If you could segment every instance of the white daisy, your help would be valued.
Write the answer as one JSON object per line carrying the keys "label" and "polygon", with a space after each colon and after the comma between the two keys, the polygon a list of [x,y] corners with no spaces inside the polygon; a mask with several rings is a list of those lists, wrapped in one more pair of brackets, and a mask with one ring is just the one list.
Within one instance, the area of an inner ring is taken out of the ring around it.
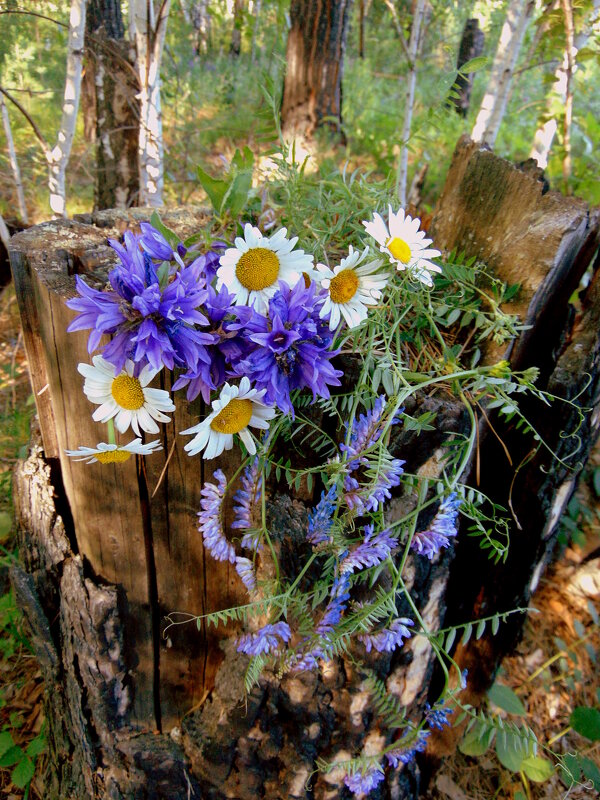
{"label": "white daisy", "polygon": [[140,436],[140,428],[149,433],[157,433],[159,428],[155,421],[168,422],[170,418],[162,412],[171,412],[176,409],[167,391],[147,387],[159,371],[147,366],[142,369],[138,377],[134,377],[134,365],[132,361],[126,361],[124,370],[115,378],[113,365],[98,355],[93,357],[93,366],[82,362],[78,366],[78,370],[85,378],[84,391],[90,401],[100,406],[93,413],[93,421],[105,423],[114,417],[116,427],[122,434],[131,426],[136,435]]}
{"label": "white daisy", "polygon": [[331,330],[336,330],[342,315],[350,328],[356,327],[367,318],[367,306],[376,304],[380,298],[389,276],[375,273],[382,263],[381,258],[359,266],[365,259],[369,252],[368,246],[362,253],[349,245],[349,254],[333,270],[322,264],[317,265],[318,274],[316,279],[328,294],[320,313],[322,319],[330,315],[329,326]]}
{"label": "white daisy", "polygon": [[442,273],[441,268],[430,260],[441,255],[440,251],[428,247],[432,243],[432,239],[427,239],[424,231],[420,230],[420,219],[412,218],[401,209],[394,213],[390,204],[389,209],[389,228],[379,214],[374,213],[372,222],[363,221],[366,230],[379,243],[381,252],[386,253],[399,271],[408,270],[410,275],[429,287],[433,286],[432,273]]}
{"label": "white daisy", "polygon": [[313,277],[313,256],[301,250],[293,250],[299,238],[286,239],[287,229],[282,228],[268,238],[263,236],[259,229],[247,223],[244,229],[244,238],[236,237],[234,248],[229,248],[220,259],[220,266],[217,271],[217,290],[224,286],[235,296],[234,304],[254,306],[257,312],[263,313],[267,311],[269,299],[275,294],[279,287],[279,281],[285,281],[290,287],[294,287],[304,272]]}
{"label": "white daisy", "polygon": [[248,428],[250,426],[267,431],[271,419],[275,416],[276,409],[260,402],[266,390],[251,389],[249,379],[243,376],[238,387],[225,383],[218,398],[212,402],[212,411],[201,423],[181,432],[184,434],[195,434],[194,438],[186,444],[184,449],[192,456],[204,450],[203,458],[209,459],[219,456],[223,451],[231,449],[233,445],[233,434],[238,434],[251,455],[256,453],[255,443]]}
{"label": "white daisy", "polygon": [[125,445],[110,444],[102,442],[97,444],[96,448],[81,446],[76,450],[65,450],[66,454],[78,461],[85,461],[89,464],[98,462],[103,464],[112,463],[121,463],[126,461],[130,458],[132,454],[149,455],[157,451],[163,449],[159,441],[143,444],[139,438]]}

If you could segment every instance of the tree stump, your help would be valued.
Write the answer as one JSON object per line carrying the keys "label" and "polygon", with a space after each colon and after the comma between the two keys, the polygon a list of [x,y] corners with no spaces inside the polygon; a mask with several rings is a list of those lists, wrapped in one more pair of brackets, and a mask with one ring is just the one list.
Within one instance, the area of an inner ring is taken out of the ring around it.
{"label": "tree stump", "polygon": [[[225,459],[208,464],[170,451],[177,435],[201,409],[179,409],[165,430],[163,455],[143,464],[102,468],[101,485],[87,466],[65,459],[63,449],[97,442],[88,402],[82,392],[76,363],[88,360],[85,334],[65,334],[71,316],[63,301],[74,293],[74,274],[86,272],[86,281],[102,286],[114,257],[105,240],[150,215],[141,208],[133,212],[102,212],[82,219],[41,224],[13,238],[11,256],[41,430],[29,456],[15,471],[15,498],[23,566],[14,568],[12,579],[47,680],[46,700],[53,775],[48,798],[203,798],[235,800],[301,798],[350,798],[339,771],[315,773],[316,758],[340,761],[394,738],[373,712],[369,687],[348,658],[336,658],[314,673],[267,675],[244,699],[243,676],[247,658],[234,650],[235,626],[208,630],[174,625],[162,636],[170,612],[201,614],[244,602],[241,583],[227,562],[219,564],[205,554],[195,519],[201,486],[216,466],[232,467]],[[547,191],[542,181],[467,140],[460,140],[433,222],[437,246],[456,247],[487,262],[501,279],[524,286],[513,305],[531,327],[512,344],[510,357],[521,366],[539,365],[541,387],[574,401],[572,417],[559,420],[570,432],[578,422],[575,405],[587,410],[577,453],[569,452],[553,410],[531,402],[528,412],[562,460],[556,467],[544,450],[529,456],[531,445],[490,414],[480,416],[478,462],[469,466],[472,481],[514,513],[513,548],[506,564],[495,565],[463,535],[455,552],[447,550],[435,561],[409,557],[405,580],[430,631],[526,604],[554,545],[556,524],[598,431],[600,279],[595,275],[577,313],[569,305],[569,296],[598,249],[598,216],[581,201]],[[437,411],[436,426],[429,431],[396,430],[390,445],[391,454],[405,459],[413,472],[435,478],[441,472],[440,451],[449,432],[464,433],[470,424],[463,405],[451,393],[413,395],[407,412]],[[419,713],[437,688],[431,640],[415,635],[398,652],[371,655],[370,665],[410,714]],[[269,498],[268,521],[283,562],[292,561],[303,537],[310,492],[294,498],[275,485]],[[455,656],[471,669],[467,699],[475,703],[492,680],[498,662],[517,637],[521,621],[518,616],[506,635],[469,642]],[[449,749],[452,737],[436,740],[427,755],[390,775],[369,795],[374,798],[417,798],[432,760]],[[187,209],[165,214],[167,224],[183,235],[207,222],[201,210]],[[406,511],[411,499],[400,492],[390,503],[390,522]],[[483,355],[491,364],[506,354],[492,349]],[[501,436],[513,459],[511,467],[495,435]]]}

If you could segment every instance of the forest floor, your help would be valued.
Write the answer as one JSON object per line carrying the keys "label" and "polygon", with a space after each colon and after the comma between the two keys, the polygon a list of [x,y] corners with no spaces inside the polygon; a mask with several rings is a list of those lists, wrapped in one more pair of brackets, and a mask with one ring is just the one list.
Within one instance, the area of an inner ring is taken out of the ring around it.
{"label": "forest floor", "polygon": [[[531,603],[538,611],[529,615],[522,640],[515,653],[504,662],[499,679],[515,691],[527,710],[526,722],[536,733],[540,742],[562,753],[579,751],[600,765],[600,743],[591,745],[568,728],[569,713],[578,705],[599,706],[598,658],[600,651],[600,629],[593,602],[600,611],[600,572],[597,559],[587,557],[600,545],[600,526],[592,477],[596,468],[600,469],[600,451],[597,447],[575,502],[571,504],[571,528],[578,527],[580,546],[572,545],[545,576]],[[12,534],[11,482],[14,463],[26,454],[30,422],[35,408],[30,391],[15,294],[11,284],[0,293],[0,800],[42,800],[44,796],[44,772],[47,766],[42,705],[43,678],[32,651],[8,581],[9,564],[16,556]],[[493,750],[475,758],[458,754],[444,761],[433,785],[425,796],[427,800],[546,800],[586,800],[595,795],[592,789],[577,786],[569,792],[557,772],[546,782],[525,784],[518,774],[503,768]]]}

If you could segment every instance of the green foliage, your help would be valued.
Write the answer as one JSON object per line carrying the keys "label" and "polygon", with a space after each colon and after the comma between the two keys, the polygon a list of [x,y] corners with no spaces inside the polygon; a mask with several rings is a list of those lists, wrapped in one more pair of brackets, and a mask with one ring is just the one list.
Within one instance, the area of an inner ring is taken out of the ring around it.
{"label": "green foliage", "polygon": [[242,151],[236,149],[228,171],[222,179],[216,179],[207,174],[202,168],[198,167],[198,178],[209,198],[217,215],[222,216],[227,212],[234,218],[239,215],[247,203],[252,186],[254,156],[251,150],[246,146]]}
{"label": "green foliage", "polygon": [[600,741],[600,710],[597,708],[578,706],[572,711],[569,721],[570,726],[582,736],[592,741]]}

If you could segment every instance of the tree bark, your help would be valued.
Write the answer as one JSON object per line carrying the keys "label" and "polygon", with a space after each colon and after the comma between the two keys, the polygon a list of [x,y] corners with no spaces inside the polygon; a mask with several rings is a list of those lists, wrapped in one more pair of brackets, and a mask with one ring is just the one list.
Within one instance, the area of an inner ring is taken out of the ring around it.
{"label": "tree bark", "polygon": [[233,21],[232,34],[230,46],[230,54],[235,57],[239,56],[241,52],[242,31],[243,27],[243,20],[245,8],[244,0],[234,0],[233,15]]}
{"label": "tree bark", "polygon": [[508,103],[513,75],[525,33],[536,4],[530,0],[510,0],[506,20],[502,29],[494,61],[490,78],[472,134],[472,139],[493,147]]}
{"label": "tree bark", "polygon": [[139,88],[135,67],[129,60],[129,44],[126,39],[121,10],[120,0],[89,0],[86,28],[86,81],[89,97],[87,104],[86,126],[92,128],[96,149],[96,163],[94,205],[95,209],[126,208],[136,204],[139,192],[138,142],[139,138],[140,112],[139,102],[136,98]]}
{"label": "tree bark", "polygon": [[289,31],[286,56],[287,70],[284,85],[281,114],[282,129],[286,137],[300,136],[310,139],[318,127],[327,126],[343,139],[342,122],[342,85],[343,63],[351,0],[292,0],[290,11],[291,27]]}
{"label": "tree bark", "polygon": [[452,96],[448,103],[454,105],[456,112],[465,118],[469,109],[473,81],[472,74],[461,74],[460,70],[462,66],[472,59],[480,56],[483,52],[485,41],[485,34],[479,27],[479,21],[476,17],[466,20],[457,57],[457,65],[458,73],[453,87],[458,96]]}
{"label": "tree bark", "polygon": [[[336,658],[316,672],[281,677],[269,672],[243,701],[243,675],[248,659],[235,652],[236,624],[210,631],[174,626],[158,637],[155,626],[171,611],[197,613],[235,605],[241,596],[237,576],[206,556],[193,519],[205,470],[192,459],[165,461],[177,431],[190,421],[180,409],[166,432],[164,461],[142,472],[126,462],[122,471],[102,470],[102,485],[90,478],[92,467],[66,461],[61,450],[96,439],[75,365],[85,354],[85,335],[65,333],[64,297],[72,292],[72,274],[85,272],[88,281],[103,283],[112,256],[105,238],[150,213],[140,209],[133,213],[104,212],[75,222],[46,223],[11,239],[12,258],[45,451],[37,444],[15,474],[15,499],[23,565],[13,569],[13,582],[48,680],[46,700],[54,782],[49,798],[171,798],[343,800],[349,796],[338,771],[314,774],[316,759],[339,760],[388,745],[394,734],[374,712],[368,675],[350,658]],[[426,628],[434,633],[451,620],[461,622],[511,608],[529,596],[552,549],[559,512],[567,501],[599,426],[600,280],[597,273],[577,319],[569,306],[569,296],[597,250],[600,220],[582,201],[548,192],[536,176],[515,167],[467,140],[460,140],[434,219],[435,243],[483,259],[503,281],[522,281],[522,291],[508,308],[532,326],[512,346],[510,357],[515,367],[540,366],[540,386],[594,411],[585,417],[580,451],[572,455],[553,414],[532,404],[528,412],[563,461],[549,471],[539,469],[551,462],[541,450],[527,462],[521,457],[532,445],[509,427],[506,431],[489,415],[520,469],[503,464],[485,414],[478,411],[480,486],[494,502],[511,506],[522,530],[507,565],[494,566],[462,531],[455,554],[447,549],[433,562],[410,555],[404,576]],[[462,402],[445,390],[433,396],[416,393],[406,405],[409,415],[436,412],[436,425],[420,433],[398,426],[389,445],[392,455],[406,459],[412,472],[436,480],[444,466],[440,454],[448,434],[473,435],[473,424]],[[435,659],[429,637],[416,635],[394,654],[371,654],[367,663],[412,718],[420,718],[426,700],[436,699]],[[295,499],[271,477],[267,518],[283,573],[292,576],[304,554],[307,507],[315,502],[307,490]],[[513,644],[521,622],[516,614],[505,635],[483,637],[457,652],[456,658],[470,668],[468,700],[478,701],[502,655]],[[377,791],[379,800],[417,800],[437,742],[428,755],[389,775]],[[414,496],[399,489],[385,517],[390,524],[414,508]],[[179,212],[165,221],[183,235],[203,223],[202,215]],[[482,355],[490,365],[508,353],[491,348]],[[349,388],[353,386],[352,357],[344,368]],[[570,432],[577,418],[575,407],[564,421]],[[477,463],[464,465],[477,484]],[[164,466],[165,474],[156,497],[152,496]]]}
{"label": "tree bark", "polygon": [[0,93],[0,110],[2,115],[3,123],[9,154],[9,159],[14,179],[20,216],[24,225],[28,225],[28,215],[25,200],[20,170],[13,140],[9,114],[2,93]]}

